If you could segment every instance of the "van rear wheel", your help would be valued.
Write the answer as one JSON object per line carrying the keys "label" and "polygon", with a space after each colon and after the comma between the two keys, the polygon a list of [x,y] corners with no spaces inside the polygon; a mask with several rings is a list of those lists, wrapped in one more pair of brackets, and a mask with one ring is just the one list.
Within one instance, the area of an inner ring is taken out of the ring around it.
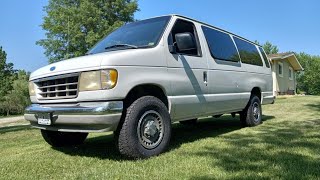
{"label": "van rear wheel", "polygon": [[240,120],[242,125],[246,127],[251,127],[256,126],[262,123],[262,113],[261,102],[259,98],[255,95],[253,96],[252,96],[247,106],[240,114]]}
{"label": "van rear wheel", "polygon": [[54,147],[73,146],[79,145],[83,143],[87,137],[88,135],[88,133],[69,132],[50,131],[46,130],[41,130],[41,133],[45,141],[49,144]]}
{"label": "van rear wheel", "polygon": [[122,126],[115,132],[115,136],[117,139],[117,146],[121,154],[133,158],[146,158],[157,155],[165,151],[169,143],[171,135],[171,121],[169,113],[167,108],[163,102],[157,98],[152,96],[144,96],[134,101],[127,109]]}

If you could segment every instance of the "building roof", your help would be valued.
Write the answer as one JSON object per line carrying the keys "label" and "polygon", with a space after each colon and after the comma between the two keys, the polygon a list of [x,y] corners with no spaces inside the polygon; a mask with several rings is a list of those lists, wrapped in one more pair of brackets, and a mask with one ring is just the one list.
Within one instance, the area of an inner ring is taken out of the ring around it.
{"label": "building roof", "polygon": [[273,59],[279,59],[280,57],[280,59],[284,58],[293,54],[293,55],[295,54],[290,52],[286,52],[284,53],[272,54],[268,55],[268,58]]}
{"label": "building roof", "polygon": [[304,70],[294,53],[291,52],[288,52],[284,53],[272,54],[268,55],[268,58],[272,61],[270,62],[277,61],[282,61],[287,60],[291,65],[295,71],[300,71]]}

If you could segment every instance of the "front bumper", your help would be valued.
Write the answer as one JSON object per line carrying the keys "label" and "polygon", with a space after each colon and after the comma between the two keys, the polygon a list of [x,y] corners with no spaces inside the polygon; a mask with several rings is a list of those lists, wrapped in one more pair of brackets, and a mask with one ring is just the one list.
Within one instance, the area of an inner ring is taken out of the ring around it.
{"label": "front bumper", "polygon": [[[79,103],[70,105],[66,104],[53,104],[47,105],[33,104],[25,109],[25,113],[24,116],[26,120],[30,122],[32,126],[41,129],[56,131],[71,132],[103,132],[112,131],[116,130],[122,114],[123,106],[123,101],[110,101],[108,102],[93,102]],[[47,126],[38,124],[38,114],[42,113],[46,113],[50,114],[51,118],[51,125]]]}

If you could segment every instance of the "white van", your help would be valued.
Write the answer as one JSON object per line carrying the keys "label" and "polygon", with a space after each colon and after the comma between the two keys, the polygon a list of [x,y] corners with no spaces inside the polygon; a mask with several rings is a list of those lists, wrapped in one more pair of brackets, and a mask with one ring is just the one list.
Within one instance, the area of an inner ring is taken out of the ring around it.
{"label": "white van", "polygon": [[144,158],[160,154],[168,146],[171,134],[171,126],[173,122],[179,121],[183,124],[194,124],[197,118],[207,116],[218,116],[228,113],[234,114],[239,113],[242,124],[246,126],[256,126],[262,122],[262,113],[261,104],[268,104],[274,101],[271,71],[269,62],[262,47],[241,37],[204,23],[185,17],[177,15],[169,15],[135,22],[125,25],[108,35],[90,50],[86,56],[71,59],[52,64],[35,71],[31,74],[29,87],[32,105],[25,110],[25,119],[29,121],[33,127],[39,128],[45,140],[52,146],[68,146],[83,143],[89,132],[99,132],[114,131],[118,149],[121,154],[135,158]]}

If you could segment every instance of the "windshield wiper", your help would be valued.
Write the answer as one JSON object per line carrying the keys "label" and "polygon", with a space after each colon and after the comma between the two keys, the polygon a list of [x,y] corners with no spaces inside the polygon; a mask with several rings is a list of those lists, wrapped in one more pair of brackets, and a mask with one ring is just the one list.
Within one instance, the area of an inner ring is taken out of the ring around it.
{"label": "windshield wiper", "polygon": [[134,49],[138,49],[139,47],[134,45],[126,44],[117,44],[113,45],[105,47],[106,50],[109,49],[121,47],[125,47]]}

